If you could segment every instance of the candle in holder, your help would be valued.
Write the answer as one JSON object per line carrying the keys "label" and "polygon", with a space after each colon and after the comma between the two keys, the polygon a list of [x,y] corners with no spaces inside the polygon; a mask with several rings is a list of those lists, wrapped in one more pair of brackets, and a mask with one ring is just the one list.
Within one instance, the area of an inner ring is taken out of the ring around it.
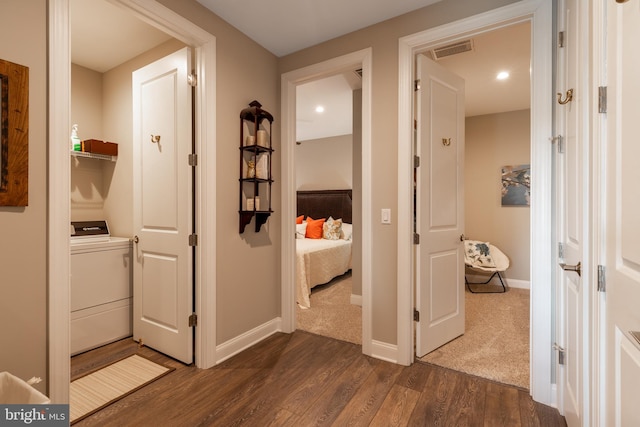
{"label": "candle in holder", "polygon": [[258,130],[257,133],[257,145],[264,147],[267,147],[267,132],[264,130]]}
{"label": "candle in holder", "polygon": [[248,135],[245,140],[245,146],[250,146],[255,145],[255,137],[252,135]]}

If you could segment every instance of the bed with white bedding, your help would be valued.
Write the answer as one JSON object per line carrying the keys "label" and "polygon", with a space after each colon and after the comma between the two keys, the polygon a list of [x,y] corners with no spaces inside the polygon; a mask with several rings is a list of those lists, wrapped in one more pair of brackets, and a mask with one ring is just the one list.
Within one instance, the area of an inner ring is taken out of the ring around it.
{"label": "bed with white bedding", "polygon": [[352,257],[352,241],[343,239],[335,240],[303,238],[305,239],[296,239],[296,296],[298,304],[305,309],[310,307],[310,297],[311,288],[318,285],[328,283],[335,277],[342,275],[351,269]]}
{"label": "bed with white bedding", "polygon": [[352,252],[351,223],[352,219],[351,204],[352,190],[320,190],[318,191],[297,191],[297,207],[298,215],[304,217],[306,222],[307,218],[321,219],[319,218],[341,220],[339,237],[327,238],[304,238],[304,231],[300,234],[300,228],[297,224],[296,253],[296,300],[301,308],[310,308],[310,295],[312,287],[330,282],[334,278],[344,274],[351,269],[352,261]]}

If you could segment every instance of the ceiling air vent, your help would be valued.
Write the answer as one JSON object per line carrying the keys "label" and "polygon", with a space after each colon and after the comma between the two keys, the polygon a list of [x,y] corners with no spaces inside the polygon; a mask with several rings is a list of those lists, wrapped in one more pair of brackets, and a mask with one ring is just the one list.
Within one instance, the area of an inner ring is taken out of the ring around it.
{"label": "ceiling air vent", "polygon": [[458,42],[449,45],[436,48],[431,51],[433,59],[437,60],[445,57],[471,51],[473,50],[473,41],[470,39]]}

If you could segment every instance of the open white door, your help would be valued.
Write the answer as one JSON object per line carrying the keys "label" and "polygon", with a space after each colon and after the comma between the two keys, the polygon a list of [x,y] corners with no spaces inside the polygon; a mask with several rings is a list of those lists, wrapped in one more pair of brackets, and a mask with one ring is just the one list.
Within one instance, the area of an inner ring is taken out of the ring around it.
{"label": "open white door", "polygon": [[416,228],[420,241],[416,248],[416,307],[419,313],[416,336],[416,356],[421,357],[464,333],[465,319],[464,250],[461,238],[464,227],[464,199],[463,195],[464,173],[464,80],[421,54],[417,58],[417,74],[420,81],[420,89],[416,96],[417,138],[416,153],[420,158],[420,165],[416,170]]}
{"label": "open white door", "polygon": [[559,247],[557,274],[559,314],[557,339],[560,412],[565,416],[569,427],[584,425],[586,391],[589,385],[587,381],[588,367],[584,357],[588,354],[588,310],[589,290],[584,288],[592,281],[583,280],[584,273],[588,273],[589,254],[588,206],[586,202],[587,166],[589,162],[588,137],[588,124],[583,116],[589,101],[586,91],[588,75],[585,69],[584,43],[589,43],[584,34],[587,24],[584,19],[587,5],[580,0],[567,0],[559,3],[559,30],[564,32],[564,46],[559,49],[558,97],[558,129],[560,137],[557,157],[557,232]]}
{"label": "open white door", "polygon": [[634,1],[626,3],[607,2],[608,23],[607,27],[608,49],[607,56],[608,96],[606,166],[606,266],[606,351],[604,355],[606,361],[606,419],[604,426],[640,426],[640,419],[637,400],[640,395],[640,344],[631,333],[640,331],[640,236],[640,169],[637,164],[640,157],[640,145],[637,138],[640,133],[640,57],[636,46],[640,38],[640,3]]}
{"label": "open white door", "polygon": [[193,310],[193,280],[192,249],[189,245],[192,223],[192,169],[187,159],[192,150],[192,116],[191,87],[188,83],[190,50],[186,48],[133,72],[133,130],[134,160],[133,164],[134,198],[134,311],[133,328],[134,338],[148,346],[186,363],[193,362],[193,331],[189,320]]}

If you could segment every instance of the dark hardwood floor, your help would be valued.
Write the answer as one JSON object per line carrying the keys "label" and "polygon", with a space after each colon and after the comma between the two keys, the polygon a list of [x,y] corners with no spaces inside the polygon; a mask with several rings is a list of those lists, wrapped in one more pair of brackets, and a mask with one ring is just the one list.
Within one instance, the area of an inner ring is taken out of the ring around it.
{"label": "dark hardwood floor", "polygon": [[131,354],[139,353],[159,363],[177,368],[173,372],[81,421],[73,426],[188,426],[457,426],[566,426],[565,420],[556,409],[534,402],[526,391],[424,363],[415,363],[408,368],[361,355],[361,346],[299,331],[292,334],[276,334],[213,368],[204,370],[182,364],[146,347],[140,348],[131,339],[123,340],[72,358],[71,367],[72,379]]}

